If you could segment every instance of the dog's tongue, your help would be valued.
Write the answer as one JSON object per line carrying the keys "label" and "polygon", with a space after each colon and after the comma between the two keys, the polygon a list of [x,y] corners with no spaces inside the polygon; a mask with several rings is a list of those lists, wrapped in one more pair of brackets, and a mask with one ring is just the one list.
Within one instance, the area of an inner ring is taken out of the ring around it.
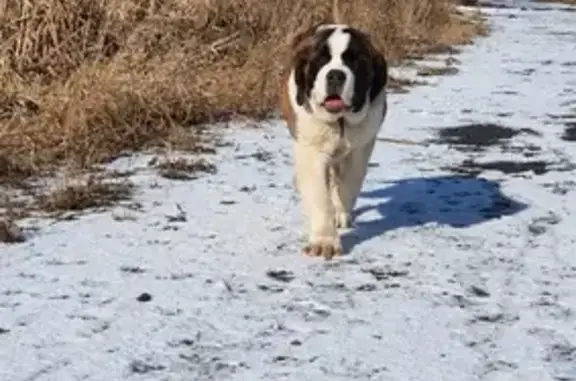
{"label": "dog's tongue", "polygon": [[327,109],[331,111],[338,111],[343,110],[346,106],[343,100],[339,98],[330,98],[326,100],[324,104]]}

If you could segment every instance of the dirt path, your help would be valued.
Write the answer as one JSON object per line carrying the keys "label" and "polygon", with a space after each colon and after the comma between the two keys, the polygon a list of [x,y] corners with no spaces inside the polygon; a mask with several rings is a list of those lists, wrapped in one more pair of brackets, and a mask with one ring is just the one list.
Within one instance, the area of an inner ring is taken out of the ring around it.
{"label": "dirt path", "polygon": [[70,222],[29,221],[42,229],[25,243],[3,247],[0,259],[0,381],[129,380],[305,380],[468,381],[479,380],[576,381],[576,320],[575,191],[576,55],[576,12],[561,6],[515,2],[513,7],[486,7],[494,33],[454,57],[461,61],[458,75],[439,77],[434,84],[391,96],[391,110],[382,135],[432,141],[428,148],[379,143],[358,209],[357,228],[344,237],[349,254],[330,264],[299,255],[303,234],[299,203],[292,190],[290,142],[286,129],[274,121],[261,130],[235,131],[226,136],[232,147],[221,150],[217,174],[192,181],[167,180],[146,169],[149,158],[144,155],[119,159],[116,168],[142,168],[132,179],[139,185],[139,210],[119,208],[112,213],[92,215]]}

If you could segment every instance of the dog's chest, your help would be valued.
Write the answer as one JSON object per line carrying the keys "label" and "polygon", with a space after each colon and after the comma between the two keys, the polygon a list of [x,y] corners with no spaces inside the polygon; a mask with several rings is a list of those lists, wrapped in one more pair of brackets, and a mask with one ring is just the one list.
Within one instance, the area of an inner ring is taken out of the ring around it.
{"label": "dog's chest", "polygon": [[338,160],[345,156],[353,149],[360,144],[362,130],[360,126],[347,126],[339,123],[333,124],[316,123],[313,125],[309,125],[299,130],[298,139],[302,143],[312,146],[318,151],[322,152],[328,155],[334,160]]}

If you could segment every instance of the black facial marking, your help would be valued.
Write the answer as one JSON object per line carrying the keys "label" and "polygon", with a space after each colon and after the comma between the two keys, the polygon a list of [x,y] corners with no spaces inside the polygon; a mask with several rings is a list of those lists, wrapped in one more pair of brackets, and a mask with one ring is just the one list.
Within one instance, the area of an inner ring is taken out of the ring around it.
{"label": "black facial marking", "polygon": [[296,60],[296,65],[294,69],[296,86],[297,90],[296,98],[298,106],[302,106],[306,100],[306,74],[307,62],[304,58]]}
{"label": "black facial marking", "polygon": [[366,34],[356,29],[348,28],[342,31],[350,35],[350,41],[347,48],[342,54],[342,58],[344,62],[354,74],[355,78],[355,82],[354,95],[352,101],[352,111],[356,112],[360,111],[366,101],[367,93],[370,101],[373,101],[380,92],[385,87],[387,80],[387,65],[383,56],[374,50]]}
{"label": "black facial marking", "polygon": [[295,80],[297,87],[297,92],[296,97],[297,103],[301,106],[307,104],[307,99],[310,98],[315,79],[321,68],[329,62],[331,58],[330,51],[328,44],[328,39],[334,31],[334,28],[328,28],[317,33],[314,39],[314,44],[300,53],[296,60],[295,73]]}
{"label": "black facial marking", "polygon": [[376,54],[373,58],[373,67],[374,77],[372,81],[372,87],[370,93],[370,101],[374,100],[379,93],[384,89],[387,83],[388,72],[388,68],[385,58],[380,54]]}

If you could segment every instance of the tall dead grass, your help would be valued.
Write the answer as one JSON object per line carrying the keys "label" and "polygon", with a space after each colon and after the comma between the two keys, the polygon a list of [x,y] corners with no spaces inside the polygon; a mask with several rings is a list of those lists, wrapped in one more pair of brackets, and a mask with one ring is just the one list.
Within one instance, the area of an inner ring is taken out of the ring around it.
{"label": "tall dead grass", "polygon": [[[64,164],[76,167],[85,167],[112,159],[123,152],[158,144],[181,145],[184,128],[188,136],[185,149],[200,149],[197,139],[201,124],[241,114],[257,118],[266,117],[275,107],[275,94],[280,66],[289,35],[316,22],[329,21],[331,13],[331,0],[14,0],[0,1],[0,179],[34,175]],[[479,27],[454,15],[450,0],[357,0],[342,2],[342,11],[348,21],[373,33],[389,59],[398,60],[409,54],[421,53],[437,44],[455,44],[469,41],[479,31]]]}

